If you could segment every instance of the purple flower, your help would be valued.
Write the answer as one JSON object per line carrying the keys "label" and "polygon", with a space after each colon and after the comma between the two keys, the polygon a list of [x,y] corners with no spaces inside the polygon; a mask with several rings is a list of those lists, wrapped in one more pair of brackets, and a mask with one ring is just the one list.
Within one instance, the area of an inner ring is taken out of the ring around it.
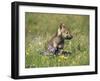
{"label": "purple flower", "polygon": [[57,48],[52,47],[54,46],[49,45],[48,48],[49,51],[53,53],[55,53],[57,49]]}

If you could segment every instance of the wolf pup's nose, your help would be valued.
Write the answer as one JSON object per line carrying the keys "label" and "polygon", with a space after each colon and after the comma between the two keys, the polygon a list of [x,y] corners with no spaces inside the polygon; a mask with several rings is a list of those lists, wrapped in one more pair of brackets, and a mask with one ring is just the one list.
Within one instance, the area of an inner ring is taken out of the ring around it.
{"label": "wolf pup's nose", "polygon": [[71,34],[68,38],[69,40],[73,38],[73,36]]}
{"label": "wolf pup's nose", "polygon": [[73,38],[72,34],[71,36],[71,40]]}

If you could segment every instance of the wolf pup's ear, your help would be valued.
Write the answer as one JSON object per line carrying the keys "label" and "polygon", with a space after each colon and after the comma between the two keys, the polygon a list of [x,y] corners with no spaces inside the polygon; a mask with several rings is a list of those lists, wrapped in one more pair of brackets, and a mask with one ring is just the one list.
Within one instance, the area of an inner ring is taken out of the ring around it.
{"label": "wolf pup's ear", "polygon": [[61,35],[62,32],[65,28],[65,24],[61,23],[58,29],[58,35]]}
{"label": "wolf pup's ear", "polygon": [[62,29],[58,28],[58,36],[61,35],[61,30]]}
{"label": "wolf pup's ear", "polygon": [[60,29],[65,28],[65,24],[63,23],[60,24]]}
{"label": "wolf pup's ear", "polygon": [[58,36],[61,35],[61,28],[59,26],[58,31]]}

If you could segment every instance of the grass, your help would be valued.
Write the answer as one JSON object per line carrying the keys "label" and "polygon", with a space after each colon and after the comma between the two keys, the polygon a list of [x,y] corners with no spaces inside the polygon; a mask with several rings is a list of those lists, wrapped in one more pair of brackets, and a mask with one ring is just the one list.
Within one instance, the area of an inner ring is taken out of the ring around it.
{"label": "grass", "polygon": [[[54,14],[40,13],[36,13],[26,12],[25,15],[25,67],[28,68],[46,67],[50,67],[65,66],[74,66],[89,65],[89,16],[87,15],[81,15],[63,14]],[[53,55],[47,56],[42,55],[39,53],[45,50],[45,46],[47,42],[57,30],[60,23],[62,23],[62,22],[67,26],[68,26],[71,31],[73,35],[73,38],[74,39],[65,41],[64,51],[65,50],[72,52],[73,53],[67,56],[62,55],[58,56]]]}

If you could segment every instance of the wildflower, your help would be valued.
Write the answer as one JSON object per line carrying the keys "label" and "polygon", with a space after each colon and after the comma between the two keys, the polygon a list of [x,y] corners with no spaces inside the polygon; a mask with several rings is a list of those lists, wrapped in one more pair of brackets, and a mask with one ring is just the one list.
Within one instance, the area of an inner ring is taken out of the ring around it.
{"label": "wildflower", "polygon": [[59,57],[62,59],[64,59],[64,55],[63,55]]}
{"label": "wildflower", "polygon": [[58,59],[58,62],[61,62],[61,59]]}
{"label": "wildflower", "polygon": [[64,55],[62,55],[60,56],[58,61],[63,60],[65,60],[69,57],[65,57]]}
{"label": "wildflower", "polygon": [[41,41],[40,43],[39,41],[39,45],[42,45]]}
{"label": "wildflower", "polygon": [[29,53],[30,52],[26,51],[26,55],[29,55]]}

